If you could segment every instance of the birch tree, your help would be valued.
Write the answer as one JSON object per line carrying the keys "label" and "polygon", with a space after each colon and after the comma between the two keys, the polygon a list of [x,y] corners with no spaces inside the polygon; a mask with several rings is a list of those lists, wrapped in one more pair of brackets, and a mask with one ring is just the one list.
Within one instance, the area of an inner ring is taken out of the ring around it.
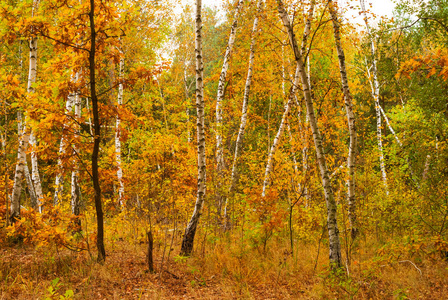
{"label": "birch tree", "polygon": [[355,174],[356,164],[355,159],[357,142],[355,116],[353,110],[353,99],[348,85],[348,81],[345,60],[345,54],[342,46],[341,39],[340,26],[341,20],[338,15],[337,8],[334,2],[330,0],[329,3],[329,9],[332,19],[335,42],[338,56],[340,73],[343,93],[344,94],[345,106],[347,118],[350,139],[349,142],[349,148],[347,160],[347,188],[348,214],[351,231],[351,235],[353,239],[356,237],[358,230],[356,224],[356,208],[355,185]]}
{"label": "birch tree", "polygon": [[[231,197],[236,186],[237,170],[237,163],[242,149],[245,130],[247,122],[247,115],[252,77],[253,67],[255,55],[255,50],[256,36],[258,29],[258,15],[261,11],[263,3],[263,1],[259,0],[257,6],[257,14],[254,19],[251,35],[251,39],[248,69],[243,97],[243,101],[241,117],[240,125],[236,142],[231,174],[229,193]],[[227,197],[224,206],[224,216],[226,220],[226,228],[229,224],[229,210],[227,205],[228,203]]]}
{"label": "birch tree", "polygon": [[[20,197],[22,190],[22,183],[24,175],[26,162],[26,153],[28,148],[30,137],[29,130],[25,121],[23,124],[22,131],[19,135],[19,142],[17,158],[17,162],[15,170],[14,181],[11,200],[11,208],[10,219],[13,224],[20,216]],[[35,84],[37,75],[37,36],[31,36],[29,43],[29,65],[27,89],[28,95],[34,93],[34,89],[33,85]],[[34,17],[34,10],[37,9],[38,2],[37,1],[33,3],[33,10],[32,14]]]}
{"label": "birch tree", "polygon": [[204,103],[203,94],[203,67],[202,44],[202,18],[201,14],[202,0],[196,0],[195,35],[195,46],[196,68],[196,97],[197,119],[197,136],[198,168],[197,191],[197,197],[194,210],[191,218],[186,228],[181,247],[181,255],[189,256],[193,249],[193,244],[198,222],[200,217],[206,192],[206,164],[205,141]]}
{"label": "birch tree", "polygon": [[[63,166],[63,162],[62,158],[66,153],[67,144],[66,146],[66,138],[67,140],[66,132],[69,126],[69,123],[64,123],[60,143],[58,154],[57,168],[57,172],[55,180],[55,190],[53,199],[53,203],[55,206],[58,205],[62,197],[63,187],[63,173],[64,171]],[[74,103],[74,99],[77,95],[70,93],[67,98],[65,109],[66,115],[70,114]]]}
{"label": "birch tree", "polygon": [[382,139],[382,124],[380,106],[379,101],[379,97],[380,87],[378,79],[378,75],[375,45],[371,33],[370,27],[368,21],[364,0],[360,0],[361,8],[362,12],[364,16],[364,20],[366,27],[367,34],[370,40],[370,49],[372,57],[372,69],[373,81],[372,83],[370,72],[368,67],[368,75],[371,87],[371,93],[374,100],[375,109],[376,113],[377,125],[377,143],[379,154],[381,174],[382,174],[382,179],[387,195],[389,194],[388,187],[387,179],[387,175],[385,167],[385,163],[383,150]]}
{"label": "birch tree", "polygon": [[229,62],[235,39],[238,22],[239,15],[243,0],[238,0],[234,15],[234,19],[232,24],[228,42],[218,83],[217,99],[216,106],[216,168],[217,182],[218,184],[216,192],[216,200],[218,217],[221,217],[222,199],[223,199],[222,195],[221,186],[223,178],[224,161],[223,152],[222,137],[223,133],[222,124],[223,120],[222,111],[222,102],[224,98],[226,78],[227,73],[229,66]]}
{"label": "birch tree", "polygon": [[297,65],[298,71],[302,85],[303,93],[307,109],[307,113],[312,131],[315,148],[327,207],[327,222],[329,237],[329,256],[332,266],[337,267],[341,267],[341,249],[339,237],[339,233],[336,216],[337,212],[337,207],[329,176],[329,171],[327,165],[322,139],[318,126],[316,117],[314,113],[314,107],[309,84],[307,73],[304,67],[302,55],[297,43],[292,24],[282,1],[281,0],[277,0],[279,14],[288,35],[290,44],[292,48]]}
{"label": "birch tree", "polygon": [[[74,160],[73,165],[74,165],[71,176],[71,209],[73,215],[80,215],[80,202],[81,192],[79,184],[79,161],[78,163],[79,148],[77,143],[74,143],[73,148]],[[74,99],[74,116],[75,120],[79,120],[81,116],[81,98],[77,92]],[[79,137],[80,129],[77,122],[75,130],[75,134]]]}
{"label": "birch tree", "polygon": [[[287,122],[287,118],[292,105],[293,105],[296,95],[297,88],[299,85],[299,69],[296,65],[296,69],[294,77],[292,81],[293,83],[285,108],[280,125],[271,147],[268,155],[268,159],[265,171],[262,190],[262,196],[264,197],[266,193],[266,189],[269,183],[269,178],[272,167],[272,161],[278,146],[280,140]],[[311,20],[313,15],[314,9],[314,1],[312,1],[308,13],[307,17],[305,21],[305,26],[303,35],[301,51],[304,52],[306,48],[306,44],[310,33],[311,24]],[[306,153],[304,153],[304,157],[306,157]],[[302,67],[305,68],[305,66]]]}
{"label": "birch tree", "polygon": [[267,187],[269,183],[269,176],[272,168],[273,158],[275,154],[279,144],[282,135],[285,128],[291,107],[293,105],[296,88],[299,83],[299,69],[297,66],[294,78],[295,78],[292,87],[291,87],[287,103],[285,105],[284,113],[283,113],[279,128],[275,137],[268,156],[267,166],[266,164],[262,190],[262,197],[265,197]]}
{"label": "birch tree", "polygon": [[[119,206],[123,205],[124,190],[123,173],[121,162],[122,164],[121,157],[121,140],[120,142],[121,133],[120,122],[121,122],[119,113],[118,112],[116,116],[115,137],[115,156],[117,168],[117,177],[119,185],[119,191],[118,189],[119,195],[118,202]],[[123,85],[122,81],[124,70],[124,58],[121,58],[119,65],[119,73],[120,81],[118,87],[117,103],[117,107],[118,111],[120,110],[123,104]]]}

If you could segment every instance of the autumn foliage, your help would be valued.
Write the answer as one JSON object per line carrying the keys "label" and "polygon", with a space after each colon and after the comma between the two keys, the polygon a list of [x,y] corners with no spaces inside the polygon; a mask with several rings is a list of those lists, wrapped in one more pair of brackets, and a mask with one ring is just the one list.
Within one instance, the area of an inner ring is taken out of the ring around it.
{"label": "autumn foliage", "polygon": [[[342,1],[244,1],[236,14],[237,1],[223,1],[219,9],[202,6],[202,25],[204,136],[197,138],[196,66],[197,54],[194,2],[182,6],[175,1],[59,1],[0,1],[0,280],[0,299],[315,299],[444,299],[448,288],[448,105],[447,5],[442,1],[398,1],[394,19],[378,18],[366,7],[367,25],[357,26],[344,13],[345,9],[364,15],[360,8]],[[181,255],[181,246],[188,222],[198,205],[198,145],[205,139],[205,197],[201,207],[191,256]],[[295,79],[298,57],[278,10],[283,5],[289,16],[308,81],[311,99],[303,92],[303,78]],[[337,241],[340,245],[340,265],[331,261],[329,249],[335,241],[327,225],[337,224]],[[224,80],[221,72],[234,18],[238,21]],[[351,143],[346,108],[352,102],[356,141]],[[341,49],[343,50],[350,101],[341,78]],[[354,182],[355,206],[348,203],[348,181]],[[339,22],[340,46],[337,52],[333,22]],[[106,256],[97,263],[98,244],[104,242]],[[347,166],[350,145],[354,145],[354,168]],[[249,89],[247,77],[251,54],[254,58]],[[332,208],[327,199],[334,201],[335,220],[331,219]],[[322,150],[318,154],[316,142],[320,137]],[[244,117],[246,121],[243,134],[239,133]],[[322,168],[321,154],[325,160],[326,173]],[[242,109],[245,93],[247,110]],[[309,35],[303,34],[308,23]],[[310,114],[316,118],[315,129]],[[36,144],[27,142],[33,136]],[[25,159],[20,161],[20,148]]]}

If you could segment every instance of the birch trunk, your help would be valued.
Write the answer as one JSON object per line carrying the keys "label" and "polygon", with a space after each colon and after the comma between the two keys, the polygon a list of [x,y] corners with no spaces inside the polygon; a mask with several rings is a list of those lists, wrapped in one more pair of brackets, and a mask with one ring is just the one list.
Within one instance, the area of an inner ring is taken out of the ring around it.
{"label": "birch trunk", "polygon": [[[311,29],[311,22],[313,18],[315,5],[315,0],[311,0],[309,9],[307,17],[305,21],[305,27],[302,39],[301,51],[303,57],[306,50],[306,62],[308,73],[307,72],[308,84],[311,89],[310,60],[309,51],[310,47],[309,44],[307,48],[308,39],[310,35]],[[299,129],[301,133],[301,139],[303,144],[302,153],[303,176],[306,178],[308,170],[308,136],[307,132],[308,124],[308,117],[305,113],[305,120],[303,128],[302,126],[301,117],[300,112],[298,117],[299,125]],[[306,207],[308,207],[310,196],[308,192],[308,187],[305,185],[303,188],[303,193],[306,200]],[[302,187],[299,188],[302,190]]]}
{"label": "birch trunk", "polygon": [[187,140],[189,144],[191,142],[190,127],[190,112],[189,107],[190,101],[189,92],[189,88],[187,84],[187,67],[185,62],[184,65],[184,75],[183,79],[184,83],[184,89],[186,105],[187,127]]}
{"label": "birch trunk", "polygon": [[286,102],[285,108],[280,125],[269,152],[268,159],[265,171],[262,190],[262,197],[265,197],[266,193],[266,189],[269,183],[269,176],[272,168],[273,158],[277,149],[286,124],[290,109],[293,104],[295,92],[297,87],[299,83],[299,69],[297,66],[296,69],[293,85],[291,88],[287,103]]}
{"label": "birch trunk", "polygon": [[403,145],[402,143],[395,132],[389,121],[389,120],[382,107],[379,104],[379,108],[381,113],[384,118],[387,125],[389,129],[393,135],[396,141],[401,148]]}
{"label": "birch trunk", "polygon": [[327,208],[327,219],[329,238],[329,256],[331,264],[335,267],[341,267],[341,249],[339,237],[339,231],[337,225],[337,217],[336,219],[337,208],[335,199],[331,184],[323,146],[322,139],[314,112],[313,102],[307,74],[303,62],[302,56],[295,37],[290,19],[281,0],[277,0],[279,15],[287,31],[290,43],[296,60],[300,78],[302,83],[303,92],[310,124],[312,131],[320,172]]}
{"label": "birch trunk", "polygon": [[235,39],[239,14],[241,7],[243,3],[243,0],[238,0],[234,15],[234,20],[232,24],[227,47],[225,53],[221,72],[220,77],[218,83],[218,87],[216,107],[216,174],[217,178],[216,201],[218,219],[221,215],[222,203],[223,199],[222,195],[221,186],[223,179],[223,175],[224,163],[222,137],[223,133],[222,124],[223,120],[222,113],[222,101],[224,98],[226,78],[227,73],[229,65],[230,58]]}
{"label": "birch trunk", "polygon": [[360,0],[361,8],[364,15],[364,19],[366,26],[367,35],[369,36],[370,40],[370,47],[372,58],[373,83],[372,88],[372,95],[374,99],[375,108],[377,121],[377,141],[379,153],[380,165],[382,176],[383,183],[386,191],[387,196],[389,193],[388,188],[387,177],[387,173],[386,173],[384,156],[383,152],[381,124],[381,116],[379,100],[379,93],[380,89],[379,87],[377,66],[376,55],[375,47],[373,39],[371,36],[370,26],[369,25],[364,0]]}
{"label": "birch trunk", "polygon": [[29,143],[32,149],[31,153],[32,175],[31,177],[33,182],[34,189],[37,200],[37,204],[39,212],[42,213],[43,205],[42,207],[43,195],[42,188],[40,178],[38,167],[38,162],[37,155],[35,151],[37,144],[35,136],[33,132],[34,131],[31,131]]}
{"label": "birch trunk", "polygon": [[[53,199],[53,203],[55,206],[58,205],[62,198],[63,188],[63,162],[62,158],[66,153],[66,132],[69,126],[66,122],[63,126],[62,135],[60,142],[60,145],[58,153],[58,159],[57,166],[58,172],[55,179],[55,190]],[[65,110],[65,114],[67,115],[71,112],[74,102],[75,95],[72,92],[67,98]]]}
{"label": "birch trunk", "polygon": [[204,107],[203,92],[203,68],[202,45],[202,38],[201,34],[202,30],[202,23],[201,12],[202,0],[196,0],[196,19],[195,23],[196,39],[195,44],[196,66],[196,96],[197,118],[197,141],[198,163],[197,197],[193,214],[186,228],[181,247],[181,255],[190,256],[193,248],[194,239],[206,192],[206,164],[205,141]]}
{"label": "birch trunk", "polygon": [[37,211],[39,208],[37,200],[37,197],[35,192],[34,187],[29,169],[27,164],[25,164],[24,169],[26,182],[27,182],[28,191],[30,196],[30,201],[31,207],[35,208]]}
{"label": "birch trunk", "polygon": [[[248,106],[250,91],[252,80],[252,75],[255,53],[255,47],[256,35],[258,28],[258,15],[260,12],[262,7],[263,1],[259,0],[257,6],[257,14],[254,19],[252,31],[250,49],[248,70],[246,80],[244,93],[243,98],[243,102],[241,120],[237,138],[236,142],[235,149],[234,157],[232,167],[229,193],[231,196],[236,186],[237,170],[237,164],[240,154],[242,147],[247,121],[247,116]],[[224,215],[226,222],[226,228],[229,224],[229,217],[228,200],[226,199],[224,207]]]}
{"label": "birch trunk", "polygon": [[[120,139],[121,135],[120,123],[121,121],[118,112],[116,117],[115,140],[115,155],[117,167],[117,177],[119,185],[119,191],[118,189],[119,194],[118,203],[120,207],[123,205],[124,191],[123,172],[121,164],[122,164],[121,155],[121,143]],[[120,110],[123,104],[123,84],[120,80],[123,78],[124,68],[124,58],[120,58],[119,71],[120,82],[118,88],[117,105],[117,109]]]}
{"label": "birch trunk", "polygon": [[[294,77],[293,84],[289,97],[288,101],[285,106],[285,110],[276,136],[274,140],[268,156],[268,160],[265,172],[262,191],[262,196],[265,197],[266,189],[269,183],[269,176],[271,171],[272,165],[272,159],[277,149],[281,136],[283,133],[286,122],[286,118],[288,117],[291,106],[295,97],[296,91],[299,84],[299,70],[297,66]],[[314,1],[311,1],[311,5],[308,14],[305,24],[305,27],[302,42],[301,53],[305,52],[307,40],[310,34],[311,22],[314,10]]]}
{"label": "birch trunk", "polygon": [[347,163],[347,169],[348,175],[346,184],[347,184],[348,215],[350,226],[352,239],[356,238],[358,231],[356,221],[357,217],[356,212],[355,178],[355,172],[356,164],[355,159],[357,143],[355,116],[353,110],[353,99],[348,85],[348,81],[345,60],[345,54],[342,47],[340,29],[340,24],[341,20],[338,15],[337,8],[335,7],[334,2],[330,0],[329,3],[329,9],[332,19],[335,42],[338,56],[342,87],[345,101],[345,106],[349,132],[349,138],[350,136]]}
{"label": "birch trunk", "polygon": [[[27,126],[25,121],[22,126],[22,131],[19,137],[19,144],[17,157],[17,161],[14,178],[14,182],[11,200],[11,208],[10,219],[12,223],[16,221],[20,216],[20,197],[22,190],[22,183],[24,175],[24,168],[26,164],[26,152],[28,148],[30,138],[30,134],[28,133]],[[37,37],[31,37],[29,45],[30,49],[29,60],[29,69],[28,76],[27,93],[30,94],[34,92],[33,84],[36,82],[37,70]]]}
{"label": "birch trunk", "polygon": [[[80,198],[79,173],[79,163],[77,158],[75,158],[74,164],[74,168],[71,175],[71,209],[73,215],[80,215]],[[79,120],[81,116],[81,99],[77,93],[75,95],[74,107],[75,105],[74,112],[74,116],[75,120]],[[74,143],[73,147],[74,157],[78,157],[79,149],[78,144]],[[76,124],[75,134],[79,136],[80,129],[78,124]]]}

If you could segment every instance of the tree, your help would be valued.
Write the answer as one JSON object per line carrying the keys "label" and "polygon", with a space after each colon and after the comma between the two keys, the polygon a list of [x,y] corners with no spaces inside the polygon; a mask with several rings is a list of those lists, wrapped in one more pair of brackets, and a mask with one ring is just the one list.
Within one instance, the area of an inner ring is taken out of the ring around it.
{"label": "tree", "polygon": [[329,10],[332,18],[335,42],[338,56],[342,87],[344,95],[346,112],[350,138],[348,155],[347,160],[347,169],[348,173],[347,182],[347,197],[349,208],[348,214],[351,228],[351,234],[354,240],[358,231],[356,224],[356,207],[355,184],[355,176],[356,164],[355,160],[357,139],[355,117],[353,110],[353,105],[352,96],[348,84],[344,50],[343,50],[341,42],[340,25],[340,19],[338,16],[337,7],[334,2],[330,0],[329,3]]}
{"label": "tree", "polygon": [[191,218],[185,230],[181,248],[181,255],[189,256],[193,249],[194,238],[196,233],[197,226],[203,205],[206,191],[206,177],[205,134],[203,89],[203,71],[202,48],[202,37],[201,33],[202,29],[202,18],[201,16],[202,0],[196,0],[196,14],[195,23],[196,41],[195,45],[196,67],[196,97],[197,119],[197,148],[198,162],[197,197],[195,207]]}
{"label": "tree", "polygon": [[329,176],[329,173],[323,148],[322,138],[316,120],[310,86],[309,87],[308,78],[304,65],[301,52],[298,46],[290,19],[282,1],[281,0],[277,0],[279,14],[284,26],[287,31],[291,48],[292,48],[298,71],[302,84],[303,93],[307,109],[307,113],[312,131],[317,158],[320,171],[320,175],[327,205],[327,222],[329,237],[329,255],[332,266],[338,268],[342,266],[341,249],[339,237],[339,233],[336,216],[337,208]]}

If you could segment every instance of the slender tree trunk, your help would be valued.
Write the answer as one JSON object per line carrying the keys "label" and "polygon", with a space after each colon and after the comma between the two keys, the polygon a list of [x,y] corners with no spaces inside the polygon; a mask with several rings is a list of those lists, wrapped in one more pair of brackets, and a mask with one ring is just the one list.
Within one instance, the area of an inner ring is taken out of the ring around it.
{"label": "slender tree trunk", "polygon": [[374,100],[377,122],[377,141],[380,159],[380,167],[382,175],[382,179],[387,195],[389,194],[388,187],[387,179],[387,175],[385,167],[385,163],[383,151],[382,139],[381,110],[380,112],[379,95],[380,89],[378,80],[378,76],[376,56],[376,52],[374,42],[371,36],[370,26],[369,26],[364,0],[360,0],[361,8],[363,12],[364,16],[364,20],[366,25],[366,30],[370,40],[370,47],[372,58],[372,68],[373,76],[372,95]]}
{"label": "slender tree trunk", "polygon": [[[269,176],[271,171],[272,165],[272,159],[277,149],[282,133],[283,134],[285,123],[286,125],[286,119],[289,115],[289,111],[292,105],[295,98],[296,91],[299,84],[299,70],[297,66],[296,68],[295,75],[293,80],[293,84],[288,100],[286,104],[284,113],[276,136],[271,147],[269,152],[267,165],[265,171],[265,173],[262,190],[262,196],[265,197],[266,189],[269,183]],[[311,22],[314,10],[314,1],[311,1],[311,3],[307,18],[305,23],[305,27],[303,35],[302,43],[301,52],[305,52],[307,40],[310,34]]]}
{"label": "slender tree trunk", "polygon": [[[302,56],[306,55],[306,58],[304,62],[306,61],[308,83],[311,90],[311,88],[310,57],[309,53],[310,45],[307,45],[311,30],[311,22],[313,18],[314,14],[315,4],[315,0],[312,0],[308,9],[308,13],[305,22],[305,26],[303,35],[302,40],[301,48]],[[302,142],[303,146],[302,151],[302,166],[303,176],[306,178],[309,167],[308,166],[308,136],[307,131],[309,126],[308,123],[308,117],[305,112],[305,121],[302,126],[301,110],[298,116],[300,135]],[[310,195],[308,191],[308,187],[306,186],[300,187],[301,191],[303,188],[303,193],[306,201],[307,208],[310,200]]]}
{"label": "slender tree trunk", "polygon": [[220,77],[218,83],[218,87],[216,107],[216,174],[217,178],[216,197],[216,203],[218,218],[221,218],[221,211],[223,203],[222,188],[221,186],[224,180],[223,176],[224,164],[223,146],[222,141],[223,130],[222,104],[224,98],[226,77],[229,66],[229,62],[235,39],[240,9],[244,1],[242,0],[236,0],[238,1],[234,16],[234,20],[232,24],[227,47],[225,53]]}
{"label": "slender tree trunk", "polygon": [[39,212],[42,212],[42,208],[43,195],[40,177],[38,167],[38,162],[37,153],[35,152],[36,146],[37,148],[37,143],[35,135],[33,131],[31,131],[29,143],[32,149],[31,153],[32,177],[33,184],[35,192],[37,199],[37,203],[39,210]]}
{"label": "slender tree trunk", "polygon": [[277,0],[279,15],[288,33],[290,44],[293,50],[302,85],[304,98],[306,103],[307,111],[313,136],[319,168],[327,206],[327,220],[329,236],[329,256],[332,266],[337,267],[341,267],[341,249],[339,237],[339,231],[337,225],[337,217],[336,219],[337,207],[329,176],[328,168],[326,162],[325,153],[323,147],[322,139],[314,112],[313,102],[307,74],[303,62],[301,52],[298,46],[289,17],[281,0]]}
{"label": "slender tree trunk", "polygon": [[30,201],[31,207],[35,208],[37,211],[39,208],[37,200],[38,199],[35,192],[33,183],[29,169],[27,164],[25,164],[24,169],[25,175],[25,179],[27,184],[28,190],[30,197]]}
{"label": "slender tree trunk", "polygon": [[[256,35],[258,28],[258,15],[261,11],[263,1],[259,0],[257,6],[257,14],[254,19],[251,38],[248,72],[247,73],[245,88],[243,98],[242,112],[240,125],[236,142],[235,149],[234,157],[232,167],[229,194],[231,197],[236,187],[237,169],[237,164],[240,154],[242,148],[246,125],[247,123],[247,116],[248,106],[250,91],[252,80],[252,75],[255,53],[255,47]],[[224,217],[226,221],[226,228],[230,227],[229,218],[230,214],[229,213],[228,201],[227,197],[224,206]]]}
{"label": "slender tree trunk", "polygon": [[186,111],[187,121],[186,119],[187,125],[187,140],[189,144],[191,142],[190,127],[190,107],[189,109],[190,101],[189,88],[187,84],[187,67],[185,62],[184,64],[184,75],[183,79],[184,83],[184,88],[186,107]]}
{"label": "slender tree trunk", "polygon": [[329,2],[329,9],[332,18],[335,42],[338,55],[342,87],[345,101],[345,105],[350,139],[349,144],[349,148],[347,160],[347,172],[348,170],[347,185],[348,215],[351,231],[352,238],[355,239],[358,232],[356,221],[357,217],[356,210],[355,181],[355,174],[356,164],[355,159],[357,143],[355,116],[353,110],[353,99],[348,85],[348,81],[345,60],[345,56],[341,41],[340,24],[340,19],[338,16],[337,8],[331,0]]}
{"label": "slender tree trunk", "polygon": [[90,26],[91,46],[89,52],[90,89],[90,93],[92,104],[94,139],[94,143],[92,155],[92,178],[95,195],[94,195],[97,218],[97,244],[98,256],[97,260],[100,262],[104,261],[106,257],[104,245],[104,231],[103,216],[101,195],[101,191],[99,183],[98,161],[99,155],[99,148],[101,136],[99,116],[98,99],[96,92],[95,62],[96,48],[96,35],[94,19],[95,13],[95,0],[90,0],[90,10],[89,14]]}
{"label": "slender tree trunk", "polygon": [[[79,164],[78,160],[79,150],[78,144],[75,142],[73,146],[74,158],[74,167],[71,176],[71,209],[73,215],[80,215],[80,199],[81,193],[79,183]],[[81,116],[81,100],[80,96],[76,92],[74,102],[74,116],[75,120],[79,120]],[[79,136],[80,129],[78,124],[76,124],[75,135]],[[78,77],[78,74],[75,75]]]}
{"label": "slender tree trunk", "polygon": [[393,135],[396,141],[401,148],[403,145],[399,138],[398,137],[390,123],[388,118],[385,112],[381,106],[379,106],[380,111],[385,120],[386,123],[389,129]]}
{"label": "slender tree trunk", "polygon": [[[28,148],[30,137],[29,129],[28,128],[25,120],[22,125],[22,129],[19,135],[19,140],[18,155],[16,167],[15,171],[14,182],[11,200],[11,211],[10,218],[11,222],[15,222],[20,216],[20,197],[22,189],[22,183],[24,175],[24,168],[26,164],[26,152]],[[37,37],[31,37],[29,45],[30,49],[29,60],[29,68],[27,89],[27,93],[30,94],[34,92],[34,88],[33,85],[36,81],[37,71]]]}
{"label": "slender tree trunk", "polygon": [[[58,153],[57,172],[55,180],[55,190],[53,199],[53,203],[55,206],[58,205],[61,200],[63,191],[63,178],[64,174],[63,163],[63,157],[66,153],[66,141],[67,137],[66,136],[69,125],[68,123],[64,123],[61,137],[59,150]],[[68,115],[70,114],[75,100],[76,94],[70,93],[67,98],[65,109],[65,114]]]}
{"label": "slender tree trunk", "polygon": [[291,106],[293,105],[295,93],[299,82],[299,69],[297,66],[296,69],[293,84],[291,88],[287,103],[286,103],[284,111],[279,128],[275,137],[268,156],[268,159],[265,171],[262,190],[262,197],[265,197],[267,187],[269,183],[269,178],[272,166],[273,161],[273,157],[275,154],[285,127]]}
{"label": "slender tree trunk", "polygon": [[196,62],[196,96],[197,118],[197,141],[198,163],[197,197],[194,212],[186,228],[181,247],[181,255],[190,256],[193,249],[193,244],[198,222],[200,217],[206,192],[206,164],[205,141],[204,105],[203,92],[203,68],[202,45],[202,38],[201,34],[202,30],[202,23],[201,12],[202,0],[196,0],[196,20],[195,24],[196,38],[195,48]]}
{"label": "slender tree trunk", "polygon": [[[118,203],[120,207],[123,205],[124,191],[124,186],[122,165],[121,154],[121,140],[120,142],[121,132],[120,123],[121,121],[118,113],[116,117],[115,140],[115,155],[117,167],[117,177],[119,185],[119,194]],[[123,77],[124,71],[124,58],[120,58],[119,71],[120,82],[118,88],[117,105],[117,109],[120,110],[123,104],[123,84],[121,81]]]}

